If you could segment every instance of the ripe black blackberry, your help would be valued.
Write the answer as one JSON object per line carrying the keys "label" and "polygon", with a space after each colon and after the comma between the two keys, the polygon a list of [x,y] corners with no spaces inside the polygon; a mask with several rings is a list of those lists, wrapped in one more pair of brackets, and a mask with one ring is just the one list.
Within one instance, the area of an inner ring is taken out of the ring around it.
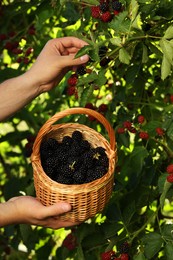
{"label": "ripe black blackberry", "polygon": [[81,76],[86,74],[86,70],[85,66],[82,65],[78,67],[76,72],[78,76],[79,74]]}
{"label": "ripe black blackberry", "polygon": [[116,11],[121,11],[122,7],[122,3],[118,1],[114,1],[116,0],[112,1],[112,9]]}
{"label": "ripe black blackberry", "polygon": [[75,130],[72,134],[72,139],[76,141],[80,141],[79,142],[83,139],[83,136],[81,132],[77,130]]}
{"label": "ripe black blackberry", "polygon": [[120,245],[120,251],[119,249],[120,253],[121,254],[125,253],[125,254],[129,253],[130,247],[129,243],[126,241],[124,242]]}
{"label": "ripe black blackberry", "polygon": [[48,146],[53,150],[54,150],[58,149],[59,145],[58,141],[57,140],[53,138],[49,138],[47,141]]}
{"label": "ripe black blackberry", "polygon": [[71,181],[71,179],[64,176],[65,175],[58,174],[60,175],[56,176],[55,181],[62,184],[72,184]]}
{"label": "ripe black blackberry", "polygon": [[62,147],[63,145],[64,149],[68,149],[69,150],[71,148],[73,140],[72,139],[70,136],[64,136],[62,142]]}
{"label": "ripe black blackberry", "polygon": [[99,7],[100,11],[104,13],[109,10],[109,6],[108,3],[104,2],[102,3],[100,3]]}
{"label": "ripe black blackberry", "polygon": [[84,152],[88,151],[91,147],[90,143],[86,140],[81,140],[80,145],[80,146]]}
{"label": "ripe black blackberry", "polygon": [[86,170],[82,168],[78,170],[75,172],[74,171],[73,178],[73,183],[76,184],[80,184],[84,183],[86,178],[86,173],[85,175],[86,171]]}

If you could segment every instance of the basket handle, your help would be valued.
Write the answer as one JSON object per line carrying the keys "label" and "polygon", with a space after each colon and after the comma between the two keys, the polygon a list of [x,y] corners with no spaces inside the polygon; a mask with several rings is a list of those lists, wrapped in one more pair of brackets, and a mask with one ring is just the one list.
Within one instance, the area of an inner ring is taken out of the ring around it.
{"label": "basket handle", "polygon": [[41,131],[47,132],[54,123],[60,119],[66,116],[74,114],[86,114],[92,116],[98,120],[104,126],[108,133],[110,141],[110,146],[113,151],[115,150],[115,134],[113,129],[110,124],[104,116],[98,112],[94,110],[87,108],[78,107],[76,108],[71,108],[61,111],[57,113],[49,119],[46,122],[42,127],[40,130]]}

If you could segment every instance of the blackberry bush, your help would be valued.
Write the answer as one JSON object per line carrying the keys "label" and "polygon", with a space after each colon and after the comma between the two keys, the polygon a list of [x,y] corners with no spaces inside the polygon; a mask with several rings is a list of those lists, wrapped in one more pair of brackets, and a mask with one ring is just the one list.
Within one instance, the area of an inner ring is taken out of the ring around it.
{"label": "blackberry bush", "polygon": [[[1,0],[0,5],[0,81],[17,76],[28,70],[47,41],[52,38],[68,36],[76,36],[86,41],[88,45],[81,49],[76,56],[89,55],[90,59],[81,73],[77,74],[77,68],[72,72],[67,74],[56,88],[49,93],[45,93],[5,122],[1,123],[0,132],[0,170],[1,202],[22,194],[35,196],[33,184],[33,173],[29,157],[32,151],[33,140],[28,140],[28,136],[35,136],[46,120],[59,111],[72,107],[87,107],[102,113],[110,122],[115,130],[117,143],[118,161],[114,176],[114,190],[110,201],[102,213],[74,228],[77,241],[77,247],[64,247],[63,242],[66,237],[71,234],[72,228],[54,231],[49,229],[31,227],[24,225],[2,228],[0,232],[0,258],[19,259],[77,259],[84,260],[109,259],[158,260],[172,260],[173,250],[173,240],[172,236],[173,224],[173,171],[173,119],[172,115],[173,93],[172,83],[173,79],[172,71],[173,59],[173,12],[172,1],[150,0],[78,0],[70,1],[66,0],[36,1],[13,1]],[[50,144],[41,145],[41,158],[47,158],[48,163],[43,162],[43,167],[49,176],[58,182],[69,183],[69,170],[72,177],[77,172],[76,178],[77,182],[90,181],[90,177],[97,172],[98,176],[102,166],[109,167],[107,158],[92,157],[90,144],[80,141],[82,154],[80,171],[75,170],[76,162],[68,163],[69,155],[68,151],[74,146],[73,157],[80,153],[76,145],[72,145],[70,138],[64,138],[63,143],[64,149],[58,143],[59,148],[53,151]],[[77,122],[85,124],[99,131],[102,135],[107,137],[106,131],[94,117],[78,117],[77,115],[72,118]],[[63,162],[65,169],[61,169],[65,175],[56,175],[56,170],[63,167],[59,162]],[[70,122],[70,118],[65,118],[62,123]],[[21,251],[24,243],[25,250]],[[50,161],[54,166],[50,167]]]}

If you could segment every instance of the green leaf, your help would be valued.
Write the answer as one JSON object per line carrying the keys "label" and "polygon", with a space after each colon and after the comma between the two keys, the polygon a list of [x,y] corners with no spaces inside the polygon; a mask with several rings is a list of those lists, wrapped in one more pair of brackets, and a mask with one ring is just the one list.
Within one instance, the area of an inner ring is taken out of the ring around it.
{"label": "green leaf", "polygon": [[167,243],[166,244],[164,248],[165,256],[166,256],[166,260],[172,260],[173,256],[173,242],[171,241]]}
{"label": "green leaf", "polygon": [[126,19],[128,15],[128,12],[125,11],[121,13],[117,16],[109,23],[109,27],[115,31],[117,35],[118,34],[125,33],[129,33],[130,25],[130,20],[128,19]]}
{"label": "green leaf", "polygon": [[142,63],[147,63],[148,59],[149,59],[148,54],[148,49],[146,45],[144,44],[143,43],[143,48],[142,59]]}
{"label": "green leaf", "polygon": [[146,148],[145,147],[137,146],[136,146],[132,152],[130,156],[131,165],[133,165],[133,166],[136,170],[136,171],[140,172],[144,164],[144,159],[148,156],[148,152]]}
{"label": "green leaf", "polygon": [[163,55],[163,57],[161,67],[161,79],[164,80],[170,75],[171,71],[171,64],[165,55]]}
{"label": "green leaf", "polygon": [[132,24],[132,27],[137,29],[140,30],[142,29],[142,23],[140,14],[138,14],[134,20]]}
{"label": "green leaf", "polygon": [[172,63],[173,57],[173,48],[170,42],[167,40],[163,38],[160,40],[160,46],[163,52],[163,53],[168,61],[171,63]]}
{"label": "green leaf", "polygon": [[172,39],[173,37],[173,25],[172,25],[168,27],[165,33],[163,38],[170,39]]}
{"label": "green leaf", "polygon": [[85,258],[82,248],[81,244],[79,244],[77,248],[77,259],[84,260],[85,260]]}
{"label": "green leaf", "polygon": [[133,257],[133,260],[147,260],[142,252],[139,253],[139,254]]}
{"label": "green leaf", "polygon": [[126,83],[129,84],[133,83],[135,79],[138,74],[140,69],[140,65],[135,64],[133,65],[128,67],[128,68],[125,75]]}
{"label": "green leaf", "polygon": [[127,225],[130,223],[131,219],[133,216],[136,210],[135,203],[135,201],[133,201],[130,203],[124,208],[123,212],[122,216],[123,214],[124,223]]}
{"label": "green leaf", "polygon": [[172,185],[172,183],[167,182],[167,181],[166,179],[164,186],[163,191],[160,197],[160,200],[161,208],[165,207],[164,206],[165,199],[168,191]]}
{"label": "green leaf", "polygon": [[162,246],[163,240],[161,235],[155,232],[153,232],[148,234],[141,240],[143,240],[144,246],[144,255],[146,256],[147,260],[153,258],[158,252],[161,248]]}
{"label": "green leaf", "polygon": [[161,233],[164,239],[165,240],[169,241],[173,241],[173,233],[172,232],[173,228],[173,224],[164,224],[161,228]]}
{"label": "green leaf", "polygon": [[110,41],[113,45],[120,47],[122,47],[122,42],[120,37],[114,37],[116,38],[111,38]]}
{"label": "green leaf", "polygon": [[82,2],[87,3],[91,5],[98,5],[99,3],[99,1],[95,0],[82,0]]}
{"label": "green leaf", "polygon": [[136,17],[138,12],[139,6],[136,0],[131,0],[130,6],[130,10],[129,11],[131,20],[134,21]]}
{"label": "green leaf", "polygon": [[122,63],[129,64],[130,62],[130,58],[131,60],[130,54],[124,49],[126,48],[121,48],[119,51],[119,59]]}
{"label": "green leaf", "polygon": [[90,55],[89,54],[89,51],[93,49],[93,46],[89,45],[86,45],[80,49],[75,56],[75,58],[78,58],[86,54]]}

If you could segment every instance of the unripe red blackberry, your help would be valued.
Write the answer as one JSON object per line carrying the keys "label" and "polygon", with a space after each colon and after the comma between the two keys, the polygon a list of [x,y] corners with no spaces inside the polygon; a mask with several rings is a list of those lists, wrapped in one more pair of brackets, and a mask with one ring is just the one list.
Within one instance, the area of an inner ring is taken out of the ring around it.
{"label": "unripe red blackberry", "polygon": [[164,130],[162,128],[158,127],[156,128],[156,132],[159,136],[163,136],[164,134]]}
{"label": "unripe red blackberry", "polygon": [[125,128],[124,127],[121,127],[117,128],[117,133],[120,134],[126,133],[125,132]]}
{"label": "unripe red blackberry", "polygon": [[128,130],[132,127],[132,123],[129,121],[124,121],[123,124],[124,128],[128,129]]}
{"label": "unripe red blackberry", "polygon": [[172,173],[167,176],[167,180],[169,183],[173,183],[173,173]]}
{"label": "unripe red blackberry", "polygon": [[169,164],[166,169],[166,171],[168,174],[172,174],[173,172],[173,164]]}
{"label": "unripe red blackberry", "polygon": [[107,22],[106,23],[111,21],[112,19],[112,14],[108,11],[107,11],[101,15],[101,19],[103,22]]}
{"label": "unripe red blackberry", "polygon": [[170,96],[170,102],[173,103],[173,94],[171,95]]}
{"label": "unripe red blackberry", "polygon": [[143,115],[139,115],[137,119],[139,124],[143,124],[145,120],[145,117]]}
{"label": "unripe red blackberry", "polygon": [[139,136],[140,138],[145,140],[149,139],[149,134],[146,132],[145,131],[141,131],[139,134]]}
{"label": "unripe red blackberry", "polygon": [[91,15],[92,17],[97,19],[98,18],[100,17],[100,10],[99,6],[92,6],[91,9]]}

